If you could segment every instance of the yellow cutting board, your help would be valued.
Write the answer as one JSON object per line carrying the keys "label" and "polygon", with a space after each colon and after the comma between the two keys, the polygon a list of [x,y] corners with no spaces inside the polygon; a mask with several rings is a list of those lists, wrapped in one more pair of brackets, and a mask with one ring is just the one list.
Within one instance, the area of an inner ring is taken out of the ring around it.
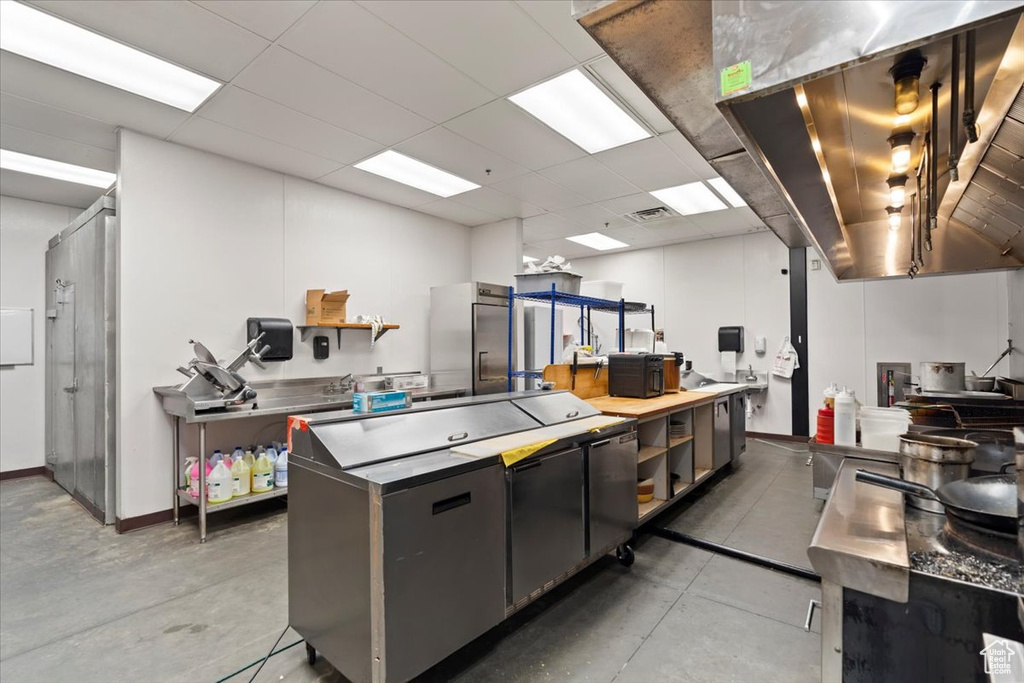
{"label": "yellow cutting board", "polygon": [[553,439],[559,439],[583,434],[622,422],[625,418],[603,415],[598,415],[578,420],[516,433],[472,443],[453,446],[450,451],[462,455],[479,458],[495,456],[512,450],[526,447]]}

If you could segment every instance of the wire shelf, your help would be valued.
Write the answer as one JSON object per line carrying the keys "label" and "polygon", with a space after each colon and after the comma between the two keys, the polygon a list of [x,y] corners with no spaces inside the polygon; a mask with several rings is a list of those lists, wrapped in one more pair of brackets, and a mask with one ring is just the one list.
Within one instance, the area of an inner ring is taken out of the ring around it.
{"label": "wire shelf", "polygon": [[623,313],[630,314],[650,313],[650,307],[646,304],[638,302],[624,302],[601,299],[563,292],[542,291],[518,293],[513,294],[515,299],[546,303],[553,303],[558,306],[581,307],[587,307],[593,310],[613,312],[619,312],[620,303],[623,307]]}

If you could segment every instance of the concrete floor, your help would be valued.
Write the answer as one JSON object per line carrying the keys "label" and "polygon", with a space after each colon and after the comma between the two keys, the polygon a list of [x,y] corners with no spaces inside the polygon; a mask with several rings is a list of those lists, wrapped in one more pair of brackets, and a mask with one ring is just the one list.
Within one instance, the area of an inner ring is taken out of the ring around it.
{"label": "concrete floor", "polygon": [[[199,546],[194,522],[161,526],[120,536],[98,525],[57,486],[39,477],[0,483],[0,678],[4,682],[216,681],[265,654],[287,623],[286,567],[286,516],[280,503],[213,515],[209,543]],[[629,570],[606,558],[428,671],[423,681],[787,681],[819,681],[819,635],[801,629],[809,600],[820,596],[816,584],[648,535],[640,535],[636,562]],[[684,501],[655,522],[674,529],[794,564],[807,565],[805,549],[819,517],[804,456],[750,441],[748,450],[733,473],[711,479],[698,498]],[[313,669],[307,665],[302,644],[271,658],[256,681],[344,681],[322,658]],[[280,643],[286,646],[299,638],[290,629]],[[230,680],[248,681],[253,669]]]}

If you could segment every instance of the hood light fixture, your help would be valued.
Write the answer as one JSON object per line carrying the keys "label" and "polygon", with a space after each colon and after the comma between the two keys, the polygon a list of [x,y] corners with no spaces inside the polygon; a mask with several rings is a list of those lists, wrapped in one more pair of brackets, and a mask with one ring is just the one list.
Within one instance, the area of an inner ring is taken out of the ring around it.
{"label": "hood light fixture", "polygon": [[903,174],[909,169],[911,160],[911,145],[916,134],[912,131],[904,131],[892,134],[888,139],[891,149],[892,172],[895,174]]}
{"label": "hood light fixture", "polygon": [[902,220],[901,212],[901,208],[890,206],[886,208],[888,215],[888,219],[889,229],[892,231],[897,231],[900,229]]}
{"label": "hood light fixture", "polygon": [[912,114],[918,108],[920,96],[919,89],[921,73],[927,61],[917,49],[903,55],[897,63],[888,71],[894,82],[894,101],[896,113],[902,115]]}
{"label": "hood light fixture", "polygon": [[905,174],[897,176],[891,177],[886,181],[889,188],[890,206],[900,209],[905,205],[906,191],[905,186],[908,178]]}

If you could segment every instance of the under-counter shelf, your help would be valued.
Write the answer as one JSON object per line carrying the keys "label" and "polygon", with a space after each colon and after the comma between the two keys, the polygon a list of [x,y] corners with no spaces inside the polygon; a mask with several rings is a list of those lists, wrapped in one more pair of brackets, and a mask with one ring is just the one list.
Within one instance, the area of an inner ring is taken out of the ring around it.
{"label": "under-counter shelf", "polygon": [[[338,349],[341,350],[341,331],[347,329],[361,329],[370,330],[374,328],[371,324],[363,323],[339,323],[331,324],[326,323],[317,325],[301,325],[296,327],[300,332],[300,340],[306,342],[313,330],[322,329],[336,329]],[[380,329],[374,338],[374,342],[378,340],[388,331],[394,329],[400,329],[400,325],[394,324],[384,324]]]}
{"label": "under-counter shelf", "polygon": [[[252,492],[239,496],[234,497],[230,500],[219,503],[208,502],[206,508],[207,514],[217,511],[229,509],[240,506],[257,502],[261,500],[281,497],[287,495],[288,491],[287,487],[281,488],[276,488],[265,492]],[[200,501],[191,495],[187,489],[178,489],[178,496],[180,501],[186,503],[198,506]]]}
{"label": "under-counter shelf", "polygon": [[657,498],[652,499],[652,500],[638,504],[638,518],[641,522],[646,518],[651,516],[657,512],[669,502],[669,501]]}
{"label": "under-counter shelf", "polygon": [[713,474],[715,470],[697,467],[695,468],[694,485],[699,483]]}
{"label": "under-counter shelf", "polygon": [[652,459],[665,454],[669,450],[666,448],[655,446],[651,446],[641,446],[638,453],[638,464]]}
{"label": "under-counter shelf", "polygon": [[678,437],[669,437],[669,447],[671,448],[690,442],[694,438],[692,434],[687,435]]}

